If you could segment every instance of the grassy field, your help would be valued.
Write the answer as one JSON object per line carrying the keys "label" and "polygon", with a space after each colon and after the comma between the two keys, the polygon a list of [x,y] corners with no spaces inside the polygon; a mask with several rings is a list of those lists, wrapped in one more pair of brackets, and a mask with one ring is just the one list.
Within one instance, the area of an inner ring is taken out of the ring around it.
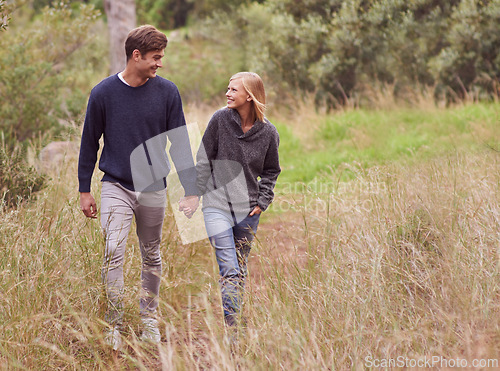
{"label": "grassy field", "polygon": [[498,133],[500,120],[500,112],[498,104],[472,104],[445,109],[426,105],[425,109],[417,108],[383,109],[375,111],[351,110],[330,115],[320,115],[303,108],[304,114],[286,118],[280,117],[273,121],[280,131],[282,153],[281,160],[285,170],[280,179],[281,183],[309,182],[318,176],[327,175],[344,163],[359,163],[363,168],[395,162],[419,162],[458,151],[477,151],[491,147],[500,149]]}
{"label": "grassy field", "polygon": [[[451,108],[399,109],[372,111],[355,110],[326,115],[303,110],[294,115],[270,117],[280,130],[282,168],[275,203],[263,217],[249,263],[250,273],[244,313],[249,323],[236,354],[232,356],[225,342],[214,253],[206,240],[182,246],[171,209],[165,220],[162,247],[164,270],[161,292],[162,344],[156,349],[145,348],[137,339],[140,334],[138,307],[140,255],[135,234],[131,232],[125,266],[127,288],[125,302],[126,346],[122,354],[114,354],[103,343],[104,294],[99,280],[102,255],[102,238],[98,221],[86,220],[79,211],[75,160],[68,161],[34,203],[0,214],[0,273],[2,288],[0,299],[0,366],[4,369],[139,369],[188,370],[203,369],[232,370],[236,368],[256,370],[337,370],[375,368],[393,369],[432,364],[436,369],[468,364],[469,369],[495,369],[499,368],[500,326],[500,106],[492,104],[477,104]],[[208,114],[188,107],[187,120],[203,122]],[[99,195],[98,174],[93,181],[95,196]]]}

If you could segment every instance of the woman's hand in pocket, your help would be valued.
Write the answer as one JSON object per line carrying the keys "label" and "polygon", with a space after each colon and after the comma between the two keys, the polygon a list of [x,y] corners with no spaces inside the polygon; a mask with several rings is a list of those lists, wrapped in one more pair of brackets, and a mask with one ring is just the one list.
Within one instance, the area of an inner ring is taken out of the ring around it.
{"label": "woman's hand in pocket", "polygon": [[259,206],[255,206],[253,210],[250,212],[249,216],[258,215],[262,213],[262,211],[260,207]]}

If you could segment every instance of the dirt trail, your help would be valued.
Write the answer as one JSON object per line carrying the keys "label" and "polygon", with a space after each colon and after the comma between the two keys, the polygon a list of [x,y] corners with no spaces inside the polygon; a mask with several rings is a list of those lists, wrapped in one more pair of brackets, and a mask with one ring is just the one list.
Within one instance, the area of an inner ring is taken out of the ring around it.
{"label": "dirt trail", "polygon": [[271,220],[261,223],[258,228],[256,246],[251,252],[249,258],[249,270],[251,275],[251,279],[257,287],[265,283],[265,270],[269,269],[269,266],[276,266],[280,264],[303,266],[306,260],[306,245],[301,216],[293,213],[279,215],[274,215]]}

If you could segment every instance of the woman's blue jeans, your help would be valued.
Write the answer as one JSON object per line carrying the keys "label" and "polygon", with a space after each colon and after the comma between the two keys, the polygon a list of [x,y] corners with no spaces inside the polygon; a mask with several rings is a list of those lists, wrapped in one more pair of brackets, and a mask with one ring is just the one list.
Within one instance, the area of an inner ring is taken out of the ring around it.
{"label": "woman's blue jeans", "polygon": [[203,211],[206,229],[210,242],[215,249],[216,259],[219,267],[221,292],[222,296],[222,304],[226,323],[233,325],[237,323],[241,308],[247,271],[247,262],[252,243],[258,226],[260,215],[256,214],[252,216],[244,215],[238,215],[234,218],[230,212],[211,207],[205,207]]}

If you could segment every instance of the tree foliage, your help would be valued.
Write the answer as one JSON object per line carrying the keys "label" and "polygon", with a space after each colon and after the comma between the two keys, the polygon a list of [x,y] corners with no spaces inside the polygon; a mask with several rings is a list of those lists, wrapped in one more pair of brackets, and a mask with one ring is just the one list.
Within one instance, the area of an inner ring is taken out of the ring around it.
{"label": "tree foliage", "polygon": [[46,176],[37,172],[33,167],[26,163],[24,150],[21,145],[9,146],[6,145],[2,135],[0,143],[0,213],[5,208],[9,208],[14,207],[25,200],[30,199],[34,193],[42,189],[46,180]]}
{"label": "tree foliage", "polygon": [[72,118],[81,111],[84,102],[75,105],[75,100],[85,99],[86,92],[70,89],[77,79],[70,67],[71,57],[89,42],[90,28],[98,15],[92,6],[82,4],[76,12],[65,3],[61,2],[54,7],[46,7],[39,16],[29,26],[17,28],[12,26],[1,36],[0,45],[3,52],[0,56],[0,130],[4,133],[7,143],[23,142],[44,133],[61,129],[60,120]]}
{"label": "tree foliage", "polygon": [[6,5],[5,1],[1,0],[0,1],[0,31],[4,30],[7,28],[9,20],[10,20],[9,13],[7,12]]}
{"label": "tree foliage", "polygon": [[500,77],[500,34],[497,29],[500,22],[500,0],[409,0],[269,0],[243,4],[230,14],[213,14],[206,22],[212,29],[205,36],[224,34],[246,57],[246,67],[262,73],[283,92],[314,92],[317,102],[332,107],[360,98],[366,89],[376,84],[393,86],[395,96],[404,97],[407,92],[430,87],[435,88],[435,92],[451,101],[467,98],[486,99],[499,95],[498,84]]}
{"label": "tree foliage", "polygon": [[194,8],[195,4],[195,0],[137,0],[137,15],[140,23],[143,24],[147,23],[152,24],[162,29],[172,29],[182,27],[186,25],[190,13]]}
{"label": "tree foliage", "polygon": [[106,58],[100,55],[96,48],[89,47],[94,43],[95,33],[92,29],[99,14],[91,5],[80,4],[76,7],[66,2],[59,2],[52,7],[46,6],[37,14],[26,0],[16,4],[16,10],[8,15],[13,17],[8,28],[0,35],[0,47],[3,51],[0,57],[0,208],[12,207],[29,198],[44,186],[46,178],[35,170],[27,161],[27,147],[34,142],[44,142],[44,138],[50,139],[59,133],[77,128],[76,123],[81,121],[93,75]]}
{"label": "tree foliage", "polygon": [[[252,3],[250,0],[150,0],[136,0],[137,14],[138,20],[140,24],[148,23],[165,30],[183,27],[200,19],[221,13],[230,14],[238,9],[238,7]],[[265,0],[253,1],[259,4],[265,2]]]}

